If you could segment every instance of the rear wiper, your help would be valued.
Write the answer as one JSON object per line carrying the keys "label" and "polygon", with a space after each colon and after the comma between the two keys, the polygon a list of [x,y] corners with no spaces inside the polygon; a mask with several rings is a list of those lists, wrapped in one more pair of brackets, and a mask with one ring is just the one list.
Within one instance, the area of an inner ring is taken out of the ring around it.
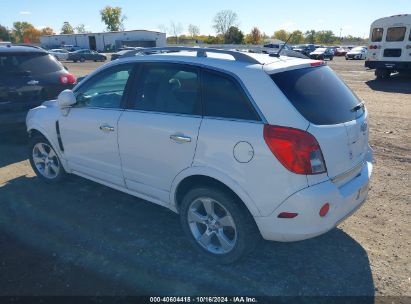
{"label": "rear wiper", "polygon": [[365,106],[364,102],[362,102],[358,104],[351,109],[351,112],[357,112],[359,110],[364,108]]}

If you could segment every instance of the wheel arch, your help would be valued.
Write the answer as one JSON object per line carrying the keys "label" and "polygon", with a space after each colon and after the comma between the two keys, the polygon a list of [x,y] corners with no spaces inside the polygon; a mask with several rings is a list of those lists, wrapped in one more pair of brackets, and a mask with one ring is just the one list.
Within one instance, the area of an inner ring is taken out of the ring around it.
{"label": "wheel arch", "polygon": [[239,199],[250,213],[253,216],[260,216],[261,214],[255,203],[246,192],[236,181],[216,170],[207,168],[192,167],[182,172],[174,179],[170,194],[170,201],[172,209],[178,212],[181,201],[184,196],[189,190],[198,185],[211,186],[226,190]]}
{"label": "wheel arch", "polygon": [[35,135],[39,135],[45,137],[49,142],[50,143],[57,154],[66,172],[68,172],[68,167],[65,159],[59,147],[57,139],[57,136],[52,136],[44,129],[37,125],[33,125],[35,126],[30,126],[27,130],[29,138],[31,138],[35,136]]}

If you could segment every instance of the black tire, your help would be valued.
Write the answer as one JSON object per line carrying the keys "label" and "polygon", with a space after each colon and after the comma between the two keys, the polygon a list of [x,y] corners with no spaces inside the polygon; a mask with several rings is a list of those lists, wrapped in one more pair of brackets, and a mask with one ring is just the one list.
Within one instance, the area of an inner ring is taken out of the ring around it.
{"label": "black tire", "polygon": [[78,63],[76,62],[79,60],[75,59],[73,61],[74,63]]}
{"label": "black tire", "polygon": [[80,57],[80,62],[82,62],[82,63],[86,61],[84,57]]}
{"label": "black tire", "polygon": [[[62,165],[57,153],[48,140],[43,136],[39,134],[35,134],[30,138],[29,143],[29,158],[32,168],[38,177],[42,180],[47,183],[53,184],[61,182],[65,178],[67,174]],[[55,154],[55,159],[52,164],[58,165],[59,170],[57,174],[51,178],[47,178],[42,172],[40,172],[34,161],[34,149],[37,144],[44,144],[51,148]]]}
{"label": "black tire", "polygon": [[[252,251],[258,243],[261,238],[260,234],[253,218],[242,202],[227,191],[221,190],[218,188],[213,188],[204,186],[192,189],[185,195],[181,203],[180,212],[180,219],[184,231],[193,246],[199,251],[211,262],[221,264],[229,264],[237,261],[244,257]],[[230,213],[231,217],[235,224],[236,232],[236,236],[233,247],[228,253],[213,253],[204,248],[197,240],[194,236],[189,224],[188,215],[190,206],[198,199],[203,197],[210,198],[220,204]]]}
{"label": "black tire", "polygon": [[378,80],[382,80],[386,79],[390,77],[391,73],[389,69],[381,68],[377,68],[375,71],[375,75]]}

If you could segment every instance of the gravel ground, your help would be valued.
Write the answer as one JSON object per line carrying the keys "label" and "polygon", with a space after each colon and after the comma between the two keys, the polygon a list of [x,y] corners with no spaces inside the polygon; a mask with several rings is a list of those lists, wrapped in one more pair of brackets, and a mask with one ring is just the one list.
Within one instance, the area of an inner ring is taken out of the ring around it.
{"label": "gravel ground", "polygon": [[[337,57],[330,65],[365,102],[370,113],[370,129],[371,143],[375,151],[375,168],[368,200],[360,210],[335,229],[324,235],[307,241],[288,243],[263,242],[257,250],[239,264],[228,266],[208,265],[187,243],[179,224],[179,218],[168,210],[78,177],[72,177],[64,184],[52,186],[43,183],[36,178],[28,163],[24,129],[0,137],[0,295],[148,295],[157,294],[178,295],[187,294],[216,295],[220,294],[241,295],[324,295],[411,296],[411,222],[410,157],[411,143],[411,78],[396,76],[387,81],[375,81],[373,74],[363,68],[363,61],[347,61]],[[71,72],[78,76],[87,75],[100,64],[92,63],[66,63]]]}

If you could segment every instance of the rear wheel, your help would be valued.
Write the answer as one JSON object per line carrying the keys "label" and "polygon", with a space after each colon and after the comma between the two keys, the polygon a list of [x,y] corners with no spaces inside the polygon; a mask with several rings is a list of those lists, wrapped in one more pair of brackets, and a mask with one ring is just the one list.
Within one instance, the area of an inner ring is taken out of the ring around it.
{"label": "rear wheel", "polygon": [[29,155],[30,163],[37,176],[43,180],[49,183],[56,183],[61,181],[65,177],[66,173],[57,154],[50,143],[44,136],[40,135],[36,135],[30,139],[29,150]]}
{"label": "rear wheel", "polygon": [[259,232],[251,215],[235,197],[226,191],[215,188],[199,187],[191,190],[184,196],[181,206],[180,213],[183,229],[196,249],[203,253],[212,262],[224,264],[232,263],[240,259],[250,252],[255,246],[260,238]]}
{"label": "rear wheel", "polygon": [[390,77],[391,73],[389,69],[381,68],[379,68],[375,70],[375,75],[377,79],[381,80],[386,79]]}

